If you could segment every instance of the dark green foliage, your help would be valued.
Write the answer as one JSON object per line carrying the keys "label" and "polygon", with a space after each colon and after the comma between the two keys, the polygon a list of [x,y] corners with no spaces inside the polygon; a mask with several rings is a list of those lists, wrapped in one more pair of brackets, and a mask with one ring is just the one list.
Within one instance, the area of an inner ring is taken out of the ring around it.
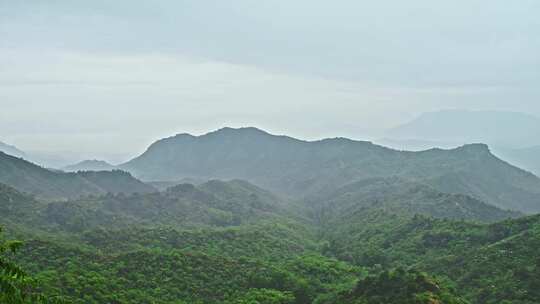
{"label": "dark green foliage", "polygon": [[313,240],[315,234],[304,226],[292,221],[274,221],[238,227],[218,228],[208,228],[192,230],[180,230],[169,228],[150,229],[146,228],[136,228],[121,230],[111,230],[101,229],[89,231],[82,235],[82,242],[105,252],[113,252],[118,253],[149,248],[167,250],[178,249],[203,252],[218,256],[241,257],[260,258],[269,261],[281,261],[308,252],[315,252],[318,246]]}
{"label": "dark green foliage", "polygon": [[234,300],[226,302],[229,304],[290,304],[294,303],[294,296],[289,292],[281,292],[276,290],[266,289],[250,289],[247,293],[241,296]]}
{"label": "dark green foliage", "polygon": [[317,255],[289,257],[289,262],[272,262],[246,257],[229,257],[188,250],[140,250],[111,255],[90,250],[85,250],[72,246],[31,240],[22,252],[24,257],[21,261],[28,269],[38,272],[37,277],[47,283],[46,293],[61,292],[75,303],[106,303],[116,301],[120,303],[177,303],[178,299],[191,303],[216,303],[246,298],[244,291],[254,289],[272,291],[276,295],[281,294],[283,300],[293,300],[292,303],[309,303],[320,293],[332,291],[333,286],[319,284],[320,280],[318,274],[307,271],[298,271],[294,269],[311,269],[314,264],[318,265],[319,272],[332,272],[334,283],[347,282],[360,274],[360,270],[340,262]]}
{"label": "dark green foliage", "polygon": [[11,304],[29,304],[33,303],[44,304],[64,303],[61,299],[57,298],[47,297],[36,291],[36,283],[20,266],[13,262],[12,255],[16,253],[22,245],[22,242],[16,241],[5,241],[1,239],[2,227],[0,227],[0,303]]}
{"label": "dark green foliage", "polygon": [[344,292],[332,298],[331,297],[317,304],[383,304],[389,303],[398,304],[466,304],[467,302],[451,293],[444,285],[423,273],[411,270],[407,271],[400,268],[400,269],[384,271],[375,275],[370,275],[358,282],[355,288],[350,291]]}

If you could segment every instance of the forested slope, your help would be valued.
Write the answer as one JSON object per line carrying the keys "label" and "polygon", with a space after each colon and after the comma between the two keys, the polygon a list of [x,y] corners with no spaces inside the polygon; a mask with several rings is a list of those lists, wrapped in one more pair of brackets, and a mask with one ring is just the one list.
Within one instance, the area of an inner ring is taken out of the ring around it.
{"label": "forested slope", "polygon": [[89,195],[99,195],[109,193],[147,193],[157,191],[152,187],[145,184],[134,178],[128,173],[120,171],[104,172],[90,172],[68,173],[48,170],[19,158],[14,157],[0,152],[0,183],[15,187],[17,190],[29,193],[41,198],[49,200],[69,199]]}

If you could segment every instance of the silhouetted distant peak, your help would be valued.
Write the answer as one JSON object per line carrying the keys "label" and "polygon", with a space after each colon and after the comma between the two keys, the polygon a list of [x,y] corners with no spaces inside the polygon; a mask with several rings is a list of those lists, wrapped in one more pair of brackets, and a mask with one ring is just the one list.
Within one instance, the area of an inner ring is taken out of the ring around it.
{"label": "silhouetted distant peak", "polygon": [[188,133],[180,133],[168,138],[164,138],[167,139],[173,139],[190,138],[194,138],[195,136]]}
{"label": "silhouetted distant peak", "polygon": [[457,148],[455,149],[458,150],[470,152],[489,153],[491,153],[489,146],[487,144],[479,143],[475,143],[471,144],[467,144]]}
{"label": "silhouetted distant peak", "polygon": [[323,139],[315,142],[326,144],[339,144],[337,143],[346,144],[356,144],[373,145],[372,141],[367,141],[355,140],[343,137],[335,137],[331,138],[327,138]]}
{"label": "silhouetted distant peak", "polygon": [[433,141],[451,143],[483,142],[495,146],[520,147],[537,144],[540,133],[540,118],[529,114],[514,112],[492,111],[478,111],[446,110],[444,111],[432,112],[424,113],[415,119],[407,123],[392,129],[387,132],[386,136],[392,139]]}
{"label": "silhouetted distant peak", "polygon": [[203,135],[200,137],[209,136],[221,135],[232,136],[236,135],[243,136],[274,136],[263,130],[253,127],[244,127],[236,128],[228,127],[224,127],[214,131]]}
{"label": "silhouetted distant peak", "polygon": [[62,170],[70,172],[85,171],[107,171],[114,170],[115,166],[105,161],[93,159],[94,160],[85,160],[75,164],[62,168]]}

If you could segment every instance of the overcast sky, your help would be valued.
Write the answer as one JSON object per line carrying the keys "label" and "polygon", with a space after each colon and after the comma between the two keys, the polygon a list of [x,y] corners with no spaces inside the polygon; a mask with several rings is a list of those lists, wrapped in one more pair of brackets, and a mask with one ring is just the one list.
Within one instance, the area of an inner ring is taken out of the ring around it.
{"label": "overcast sky", "polygon": [[519,111],[540,116],[540,0],[474,0],[433,1],[429,0],[392,1],[240,0],[64,1],[59,0],[25,1],[0,0],[0,140],[27,150],[72,151],[103,158],[135,156],[156,139],[184,132],[199,134],[224,126],[255,126],[277,133],[310,139],[332,136],[345,136],[359,139],[376,137],[385,129],[407,121],[426,111],[455,108]]}

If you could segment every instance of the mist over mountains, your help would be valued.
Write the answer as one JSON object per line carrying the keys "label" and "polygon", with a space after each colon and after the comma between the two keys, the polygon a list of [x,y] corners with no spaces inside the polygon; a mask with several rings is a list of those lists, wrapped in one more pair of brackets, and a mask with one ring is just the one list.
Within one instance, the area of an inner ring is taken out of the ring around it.
{"label": "mist over mountains", "polygon": [[539,175],[540,171],[540,161],[538,157],[538,146],[540,146],[540,118],[533,115],[514,112],[487,111],[444,110],[444,111],[424,113],[414,120],[387,131],[384,138],[376,141],[382,144],[398,149],[418,151],[436,147],[449,149],[468,143],[483,143],[488,144],[494,154],[515,165]]}
{"label": "mist over mountains", "polygon": [[540,0],[506,1],[425,1],[198,0],[194,1],[160,0],[0,1],[0,304],[540,304],[540,17]]}
{"label": "mist over mountains", "polygon": [[101,160],[85,160],[78,163],[64,167],[61,169],[68,172],[87,171],[108,171],[112,170],[116,168],[114,165],[108,163],[108,162]]}
{"label": "mist over mountains", "polygon": [[[140,156],[117,166],[98,160],[84,161],[60,170],[47,169],[21,158],[0,152],[0,221],[9,234],[24,239],[27,244],[17,262],[43,279],[43,292],[47,295],[61,295],[73,303],[79,303],[83,292],[87,303],[135,303],[167,300],[162,303],[213,303],[236,304],[257,299],[281,299],[279,304],[340,303],[381,303],[400,303],[404,298],[419,299],[427,295],[427,303],[496,303],[502,299],[522,304],[530,304],[540,299],[533,291],[540,265],[534,261],[540,247],[539,220],[537,215],[525,216],[540,212],[540,178],[493,155],[487,144],[469,144],[449,149],[435,148],[417,152],[396,150],[369,142],[340,138],[306,141],[283,135],[273,135],[260,129],[249,128],[224,128],[199,136],[184,133],[156,141]],[[518,281],[530,292],[523,295],[512,284]],[[496,285],[497,292],[486,295],[481,291]],[[156,282],[161,289],[150,288],[147,282]],[[390,295],[383,291],[390,287],[397,293]],[[511,272],[500,272],[501,263]],[[482,279],[476,279],[485,271],[491,272]],[[84,280],[94,280],[86,286]]]}
{"label": "mist over mountains", "polygon": [[525,148],[540,144],[540,118],[529,114],[509,112],[485,111],[448,110],[444,111],[424,113],[412,121],[392,129],[387,132],[386,136],[393,139],[410,140],[419,140],[454,144],[477,143],[485,143],[495,147],[512,148]]}
{"label": "mist over mountains", "polygon": [[540,178],[500,160],[492,154],[487,146],[482,144],[467,145],[451,150],[432,149],[420,152],[407,152],[394,150],[366,142],[337,138],[308,142],[285,136],[275,136],[255,128],[224,128],[201,136],[182,134],[161,140],[151,145],[144,154],[118,167],[145,181],[167,181],[188,178],[211,179],[244,179],[281,194],[296,197],[307,197],[330,191],[362,179],[378,177],[398,177],[426,184],[447,193],[461,193],[473,196],[502,208],[530,212],[538,212],[540,197]]}
{"label": "mist over mountains", "polygon": [[154,188],[135,179],[129,173],[117,170],[108,172],[104,171],[82,171],[75,173],[67,173],[59,171],[55,171],[38,166],[23,159],[8,155],[4,153],[0,152],[0,182],[18,189],[46,200],[62,200],[89,195],[102,195],[108,193],[143,193],[156,191]]}

